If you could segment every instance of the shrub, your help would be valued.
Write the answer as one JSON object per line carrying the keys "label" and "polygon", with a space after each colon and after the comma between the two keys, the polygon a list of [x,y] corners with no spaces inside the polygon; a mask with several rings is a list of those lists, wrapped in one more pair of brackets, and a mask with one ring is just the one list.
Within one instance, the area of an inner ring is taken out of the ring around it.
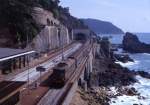
{"label": "shrub", "polygon": [[35,2],[33,1],[35,0],[0,0],[0,23],[2,27],[8,27],[10,31],[13,34],[11,35],[15,35],[15,40],[19,41],[23,43],[24,41],[25,43],[27,39],[27,35],[29,36],[30,40],[36,35],[39,29],[37,25],[36,24],[36,23],[32,17],[31,12],[32,14],[32,8]]}

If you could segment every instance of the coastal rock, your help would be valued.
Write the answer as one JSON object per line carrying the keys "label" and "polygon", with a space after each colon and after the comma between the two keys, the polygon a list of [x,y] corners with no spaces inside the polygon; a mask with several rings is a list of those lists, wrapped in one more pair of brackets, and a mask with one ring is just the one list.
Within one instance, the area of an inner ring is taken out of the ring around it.
{"label": "coastal rock", "polygon": [[135,76],[133,72],[132,72],[126,68],[124,68],[119,65],[114,63],[110,63],[108,66],[108,69],[105,70],[107,71],[99,73],[99,85],[102,86],[123,86],[121,85],[125,86],[130,85],[132,83],[136,82],[135,78],[133,77]]}
{"label": "coastal rock", "polygon": [[[84,105],[109,105],[110,98],[108,97],[106,89],[100,87],[94,88],[89,89],[88,91],[84,91],[83,89],[79,87],[78,90],[78,94],[81,95],[77,97],[79,98],[80,96],[81,100],[82,100],[87,103],[89,104],[81,104]],[[80,105],[78,104],[72,104],[75,105]],[[77,99],[76,101],[78,101]]]}
{"label": "coastal rock", "polygon": [[107,37],[103,37],[100,43],[101,47],[101,51],[102,49],[101,53],[103,53],[103,56],[107,57],[105,58],[110,58],[110,45],[111,45],[109,41],[109,38]]}
{"label": "coastal rock", "polygon": [[137,93],[136,89],[132,87],[132,88],[126,90],[128,96],[132,96],[137,95]]}
{"label": "coastal rock", "polygon": [[134,62],[134,60],[130,58],[131,57],[127,54],[114,54],[114,56],[116,59],[117,60],[118,60],[124,63],[125,63],[129,62],[127,61]]}
{"label": "coastal rock", "polygon": [[131,53],[150,53],[150,44],[148,44],[141,42],[140,41],[137,36],[131,33],[127,32],[124,37],[123,40],[122,44],[123,42],[123,49]]}
{"label": "coastal rock", "polygon": [[150,79],[150,74],[148,72],[142,71],[136,71],[138,72],[136,73],[142,77]]}

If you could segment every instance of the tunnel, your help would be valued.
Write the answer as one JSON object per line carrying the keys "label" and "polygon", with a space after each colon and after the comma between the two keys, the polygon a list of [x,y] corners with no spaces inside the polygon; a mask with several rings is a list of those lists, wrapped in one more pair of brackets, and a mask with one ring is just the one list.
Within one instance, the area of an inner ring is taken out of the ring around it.
{"label": "tunnel", "polygon": [[82,33],[77,33],[79,34],[75,34],[75,40],[86,40],[87,38],[87,36],[86,35]]}

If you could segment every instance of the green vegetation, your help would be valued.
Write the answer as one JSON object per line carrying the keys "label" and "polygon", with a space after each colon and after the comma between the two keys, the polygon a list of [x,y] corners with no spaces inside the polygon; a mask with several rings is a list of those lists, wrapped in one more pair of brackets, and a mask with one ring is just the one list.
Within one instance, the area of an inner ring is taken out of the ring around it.
{"label": "green vegetation", "polygon": [[32,17],[33,7],[35,6],[39,6],[44,8],[45,9],[50,10],[54,13],[57,18],[59,14],[58,9],[57,11],[59,1],[57,0],[53,2],[52,0],[0,0],[0,27],[7,27],[10,31],[11,34],[14,35],[14,40],[18,41],[16,43],[22,42],[20,43],[23,45],[25,45],[27,41],[28,38],[30,42],[36,35],[37,35],[40,30],[39,26],[37,25],[35,21]]}
{"label": "green vegetation", "polygon": [[29,39],[31,39],[37,34],[38,30],[38,28],[34,20],[31,15],[32,11],[32,8],[34,4],[34,1],[32,0],[0,0],[0,23],[1,27],[5,27],[9,28],[9,29],[13,36],[14,34],[15,36],[15,40],[19,41],[23,43],[27,40],[27,34],[29,37]]}
{"label": "green vegetation", "polygon": [[14,42],[17,44],[21,44],[22,47],[25,47],[27,40],[32,41],[33,38],[38,34],[40,30],[40,26],[38,26],[32,16],[33,11],[33,7],[40,7],[50,11],[53,13],[54,17],[58,19],[63,24],[71,30],[73,28],[78,27],[82,27],[84,26],[82,22],[76,18],[70,15],[68,7],[64,8],[60,6],[59,5],[60,0],[0,0],[0,27],[4,28],[8,28],[10,32],[13,37]]}
{"label": "green vegetation", "polygon": [[42,5],[42,8],[46,9],[52,12],[55,18],[58,18],[56,19],[60,20],[61,23],[67,27],[71,29],[73,28],[80,27],[85,27],[85,26],[82,21],[70,15],[69,10],[69,8],[67,7],[63,7],[59,6],[60,1],[58,0],[39,0],[38,3],[38,5],[39,3],[41,7]]}
{"label": "green vegetation", "polygon": [[48,10],[52,12],[53,13],[55,18],[59,18],[59,6],[57,5],[61,2],[58,0],[39,0],[37,3],[41,5],[43,8]]}

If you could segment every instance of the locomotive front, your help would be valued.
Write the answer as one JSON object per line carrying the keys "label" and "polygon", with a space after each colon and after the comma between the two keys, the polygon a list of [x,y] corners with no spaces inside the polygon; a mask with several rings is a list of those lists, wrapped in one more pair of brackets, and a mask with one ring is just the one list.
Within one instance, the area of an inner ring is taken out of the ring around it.
{"label": "locomotive front", "polygon": [[59,86],[64,86],[64,85],[66,81],[65,74],[66,76],[66,69],[68,65],[65,63],[60,63],[54,68],[53,69],[53,85],[57,86],[61,87]]}

